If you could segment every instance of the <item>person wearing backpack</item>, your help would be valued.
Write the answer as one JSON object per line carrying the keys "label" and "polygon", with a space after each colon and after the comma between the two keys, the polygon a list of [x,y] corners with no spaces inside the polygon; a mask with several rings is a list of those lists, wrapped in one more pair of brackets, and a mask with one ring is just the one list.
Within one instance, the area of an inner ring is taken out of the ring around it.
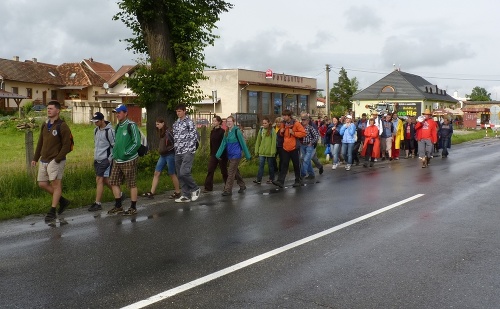
{"label": "person wearing backpack", "polygon": [[160,178],[161,173],[167,166],[167,172],[171,179],[174,186],[174,193],[169,196],[170,199],[176,199],[181,197],[181,194],[179,185],[179,181],[176,174],[175,165],[175,156],[174,137],[172,131],[166,126],[165,121],[161,116],[156,119],[156,131],[159,136],[159,152],[160,156],[156,165],[150,191],[141,195],[144,197],[153,198]]}
{"label": "person wearing backpack", "polygon": [[[133,122],[128,119],[128,110],[125,104],[120,104],[113,110],[119,122],[115,130],[115,144],[112,151],[113,161],[109,182],[112,187],[113,193],[115,200],[115,206],[107,212],[110,214],[114,214],[133,215],[137,214],[136,203],[137,203],[138,191],[136,182],[138,157],[138,150],[141,145],[141,135],[138,126]],[[129,209],[124,212],[122,205],[121,191],[120,186],[123,180],[125,180],[130,191],[131,205]]]}
{"label": "person wearing backpack", "polygon": [[66,160],[66,156],[72,149],[72,136],[71,131],[66,122],[59,118],[61,106],[59,102],[55,101],[50,101],[47,106],[47,113],[48,119],[42,126],[31,166],[34,167],[40,159],[37,178],[38,184],[40,188],[52,195],[51,207],[45,218],[45,222],[49,223],[57,218],[56,211],[58,203],[59,207],[57,214],[61,215],[71,202],[62,196],[62,181]]}
{"label": "person wearing backpack", "polygon": [[280,153],[280,172],[277,180],[271,183],[283,189],[289,165],[291,159],[294,171],[295,179],[293,186],[298,187],[302,185],[300,173],[300,152],[299,146],[300,144],[299,139],[306,136],[306,132],[301,123],[292,118],[292,112],[289,110],[283,110],[282,115],[283,120],[280,126],[279,136],[283,138],[283,147],[279,149]]}
{"label": "person wearing backpack", "polygon": [[238,167],[242,157],[242,152],[243,152],[247,160],[250,160],[251,156],[246,144],[242,133],[240,129],[233,124],[235,124],[235,120],[233,116],[226,117],[226,124],[227,128],[220,146],[216,154],[216,158],[220,159],[225,150],[228,158],[228,177],[223,190],[222,196],[228,196],[232,195],[232,189],[235,179],[240,187],[238,193],[242,193],[247,189],[244,181],[240,174]]}
{"label": "person wearing backpack", "polygon": [[110,122],[105,120],[103,114],[99,112],[96,112],[90,121],[95,124],[94,135],[94,168],[96,176],[96,196],[95,201],[88,209],[88,211],[98,211],[102,209],[101,200],[105,185],[107,187],[112,191],[112,186],[108,183],[112,162],[112,152],[115,142],[115,137],[113,129]]}

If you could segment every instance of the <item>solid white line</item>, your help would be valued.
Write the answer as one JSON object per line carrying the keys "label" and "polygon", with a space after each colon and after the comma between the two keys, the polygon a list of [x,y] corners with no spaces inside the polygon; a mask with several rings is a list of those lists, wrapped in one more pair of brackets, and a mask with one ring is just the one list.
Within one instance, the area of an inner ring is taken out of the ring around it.
{"label": "solid white line", "polygon": [[146,299],[127,306],[122,308],[131,309],[136,309],[143,308],[154,303],[164,300],[170,297],[203,284],[241,269],[274,256],[327,235],[359,222],[367,219],[404,204],[418,198],[422,197],[425,194],[418,194],[398,202],[357,218],[318,233],[265,253],[239,263],[208,275],[150,297]]}

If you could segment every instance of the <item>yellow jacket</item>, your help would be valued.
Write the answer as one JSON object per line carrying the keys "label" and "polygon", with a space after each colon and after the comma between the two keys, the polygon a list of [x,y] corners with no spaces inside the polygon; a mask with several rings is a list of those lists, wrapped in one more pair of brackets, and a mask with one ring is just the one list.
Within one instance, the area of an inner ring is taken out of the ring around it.
{"label": "yellow jacket", "polygon": [[403,121],[400,119],[399,118],[397,124],[396,129],[396,133],[394,139],[395,144],[395,149],[400,149],[401,141],[404,140],[404,134]]}

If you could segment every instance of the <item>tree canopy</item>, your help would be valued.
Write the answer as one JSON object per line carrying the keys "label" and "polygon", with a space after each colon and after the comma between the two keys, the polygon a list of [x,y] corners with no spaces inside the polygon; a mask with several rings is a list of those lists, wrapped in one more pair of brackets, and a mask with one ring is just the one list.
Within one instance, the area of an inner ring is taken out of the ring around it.
{"label": "tree canopy", "polygon": [[[210,65],[205,63],[204,49],[209,45],[213,45],[217,36],[212,33],[215,28],[220,15],[233,7],[230,3],[220,0],[122,0],[118,2],[120,11],[112,19],[121,21],[132,30],[133,37],[125,39],[128,44],[127,49],[140,56],[135,72],[127,81],[129,87],[138,95],[137,103],[146,108],[148,113],[148,118],[153,120],[159,116],[166,118],[168,114],[173,118],[173,109],[177,104],[182,103],[189,105],[202,99],[202,93],[197,84],[198,80],[206,79],[202,72]],[[147,132],[153,132],[155,127],[154,121],[148,121]],[[151,141],[150,137],[148,133],[148,141]]]}
{"label": "tree canopy", "polygon": [[473,88],[471,93],[470,95],[466,94],[466,98],[467,98],[471,101],[491,101],[491,93],[488,93],[485,88],[484,88],[477,86]]}
{"label": "tree canopy", "polygon": [[346,70],[342,67],[339,73],[338,82],[334,83],[332,88],[330,92],[330,100],[334,106],[334,107],[330,109],[336,113],[344,113],[348,110],[352,108],[352,104],[350,98],[358,91],[359,83],[356,77],[351,80],[348,78]]}

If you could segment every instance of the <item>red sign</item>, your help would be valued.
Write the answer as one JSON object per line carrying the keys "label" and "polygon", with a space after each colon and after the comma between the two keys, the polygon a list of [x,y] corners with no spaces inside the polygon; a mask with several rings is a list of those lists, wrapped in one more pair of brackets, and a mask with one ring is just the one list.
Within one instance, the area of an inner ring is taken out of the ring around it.
{"label": "red sign", "polygon": [[266,79],[270,79],[273,78],[273,73],[271,69],[267,69],[269,70],[266,70]]}

